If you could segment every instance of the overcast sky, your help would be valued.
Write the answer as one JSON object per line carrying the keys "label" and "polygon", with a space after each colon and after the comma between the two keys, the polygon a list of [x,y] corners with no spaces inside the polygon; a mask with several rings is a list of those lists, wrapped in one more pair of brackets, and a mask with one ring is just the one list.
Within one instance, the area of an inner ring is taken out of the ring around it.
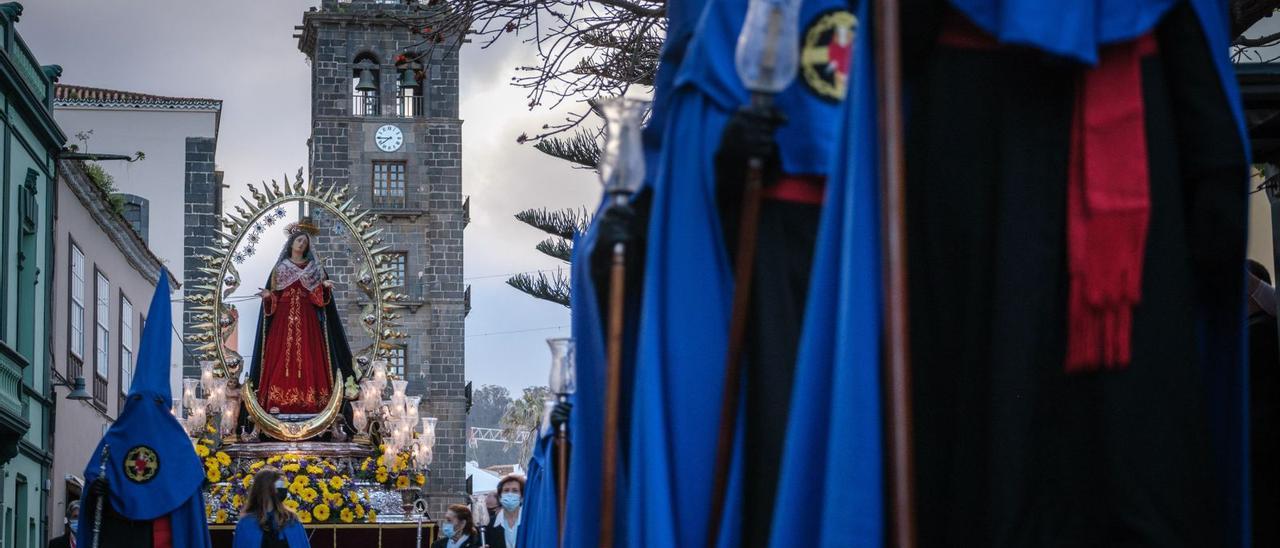
{"label": "overcast sky", "polygon": [[[309,130],[309,68],[292,35],[305,10],[320,0],[220,0],[214,3],[185,0],[43,0],[23,2],[25,9],[17,28],[41,63],[63,65],[63,83],[167,95],[211,98],[224,100],[216,162],[231,186],[225,201],[234,203],[245,184],[294,172],[307,163],[305,143]],[[500,384],[517,393],[522,387],[546,383],[548,363],[547,337],[568,335],[568,309],[528,297],[504,285],[507,273],[556,268],[560,264],[532,249],[544,235],[512,219],[514,213],[526,207],[576,207],[597,201],[600,192],[593,172],[581,171],[515,142],[516,135],[560,118],[554,112],[526,110],[524,92],[509,85],[514,67],[530,60],[528,50],[511,39],[486,50],[470,43],[461,51],[461,116],[463,120],[463,192],[472,196],[472,221],[465,233],[465,276],[473,288],[473,308],[466,325],[467,378],[478,384]],[[264,260],[278,252],[278,243],[257,255]]]}

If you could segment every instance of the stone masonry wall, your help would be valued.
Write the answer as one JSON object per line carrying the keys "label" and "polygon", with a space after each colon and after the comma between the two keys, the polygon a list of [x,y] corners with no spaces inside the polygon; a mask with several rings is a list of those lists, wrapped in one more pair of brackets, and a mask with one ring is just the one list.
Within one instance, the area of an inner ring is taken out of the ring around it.
{"label": "stone masonry wall", "polygon": [[[312,63],[312,92],[311,179],[318,184],[349,185],[359,204],[372,207],[372,161],[406,161],[406,205],[396,210],[374,210],[381,215],[382,240],[389,250],[407,253],[406,287],[396,290],[414,297],[401,312],[406,349],[406,372],[410,395],[423,395],[422,416],[439,418],[434,461],[426,489],[431,515],[443,515],[445,505],[465,500],[465,396],[463,272],[463,219],[461,185],[461,122],[458,118],[458,58],[456,49],[437,47],[425,61],[427,80],[423,85],[427,115],[413,118],[396,117],[396,55],[421,39],[386,19],[374,19],[374,10],[406,10],[402,5],[338,4],[326,1],[319,11],[306,13],[301,47]],[[358,323],[363,297],[353,280],[360,266],[348,249],[354,241],[318,215],[322,232],[316,241],[317,250],[330,259],[327,268],[337,282],[335,297],[340,304],[353,350],[358,352],[372,344]],[[352,60],[365,52],[377,57],[382,117],[356,117],[351,115]],[[405,135],[404,145],[396,152],[382,152],[373,144],[373,132],[386,123],[398,126]]]}
{"label": "stone masonry wall", "polygon": [[[214,233],[218,226],[220,185],[215,170],[216,139],[208,137],[187,137],[186,142],[186,162],[184,186],[185,201],[184,232],[184,269],[189,280],[202,276],[195,270],[205,264],[196,258],[197,254],[209,254],[209,249],[214,243]],[[189,354],[184,353],[183,377],[200,377],[199,364],[191,359]],[[184,303],[183,317],[184,333],[195,333],[191,303]],[[191,290],[189,284],[184,284],[184,297]]]}

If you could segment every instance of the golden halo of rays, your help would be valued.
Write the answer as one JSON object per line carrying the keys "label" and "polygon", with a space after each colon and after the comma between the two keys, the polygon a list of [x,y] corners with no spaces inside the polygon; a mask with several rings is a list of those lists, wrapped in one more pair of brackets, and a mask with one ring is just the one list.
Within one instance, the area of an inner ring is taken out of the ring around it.
{"label": "golden halo of rays", "polygon": [[[339,414],[344,393],[347,399],[356,399],[355,385],[368,374],[372,359],[387,357],[395,341],[406,337],[395,321],[401,317],[395,311],[407,296],[396,291],[394,270],[390,263],[391,257],[379,236],[383,229],[374,227],[377,217],[356,203],[347,186],[306,184],[299,169],[291,185],[287,175],[281,181],[262,182],[261,189],[248,184],[249,195],[220,218],[213,245],[205,254],[196,254],[202,264],[196,270],[200,277],[187,281],[191,290],[185,300],[193,305],[194,331],[186,339],[196,345],[193,351],[201,361],[214,361],[214,376],[228,379],[228,389],[239,389],[251,419],[267,434],[290,441],[310,438],[326,430]],[[261,410],[251,386],[240,387],[238,381],[245,362],[240,354],[225,346],[236,331],[238,312],[225,301],[242,283],[233,259],[235,251],[257,223],[281,206],[301,201],[328,212],[356,241],[363,261],[357,273],[356,285],[369,300],[360,313],[359,324],[374,342],[369,349],[353,356],[356,379],[336,379],[330,402],[320,414],[306,422],[286,423]]]}

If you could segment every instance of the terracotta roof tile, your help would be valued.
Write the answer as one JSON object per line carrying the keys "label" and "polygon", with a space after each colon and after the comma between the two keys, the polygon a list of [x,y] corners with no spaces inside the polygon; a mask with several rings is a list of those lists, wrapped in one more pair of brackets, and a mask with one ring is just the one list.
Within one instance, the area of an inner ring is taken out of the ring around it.
{"label": "terracotta roof tile", "polygon": [[118,106],[187,109],[221,109],[222,101],[215,99],[187,97],[174,97],[83,86],[56,84],[55,90],[54,106],[86,105],[91,106]]}

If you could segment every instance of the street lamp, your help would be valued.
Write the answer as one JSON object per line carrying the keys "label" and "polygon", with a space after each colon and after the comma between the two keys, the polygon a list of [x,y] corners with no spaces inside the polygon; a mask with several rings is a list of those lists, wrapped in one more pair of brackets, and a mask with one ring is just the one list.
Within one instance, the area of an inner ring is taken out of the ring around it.
{"label": "street lamp", "polygon": [[65,386],[72,390],[66,397],[69,400],[81,401],[93,399],[92,397],[86,390],[86,379],[82,376],[78,376],[68,381],[52,383],[52,387]]}

